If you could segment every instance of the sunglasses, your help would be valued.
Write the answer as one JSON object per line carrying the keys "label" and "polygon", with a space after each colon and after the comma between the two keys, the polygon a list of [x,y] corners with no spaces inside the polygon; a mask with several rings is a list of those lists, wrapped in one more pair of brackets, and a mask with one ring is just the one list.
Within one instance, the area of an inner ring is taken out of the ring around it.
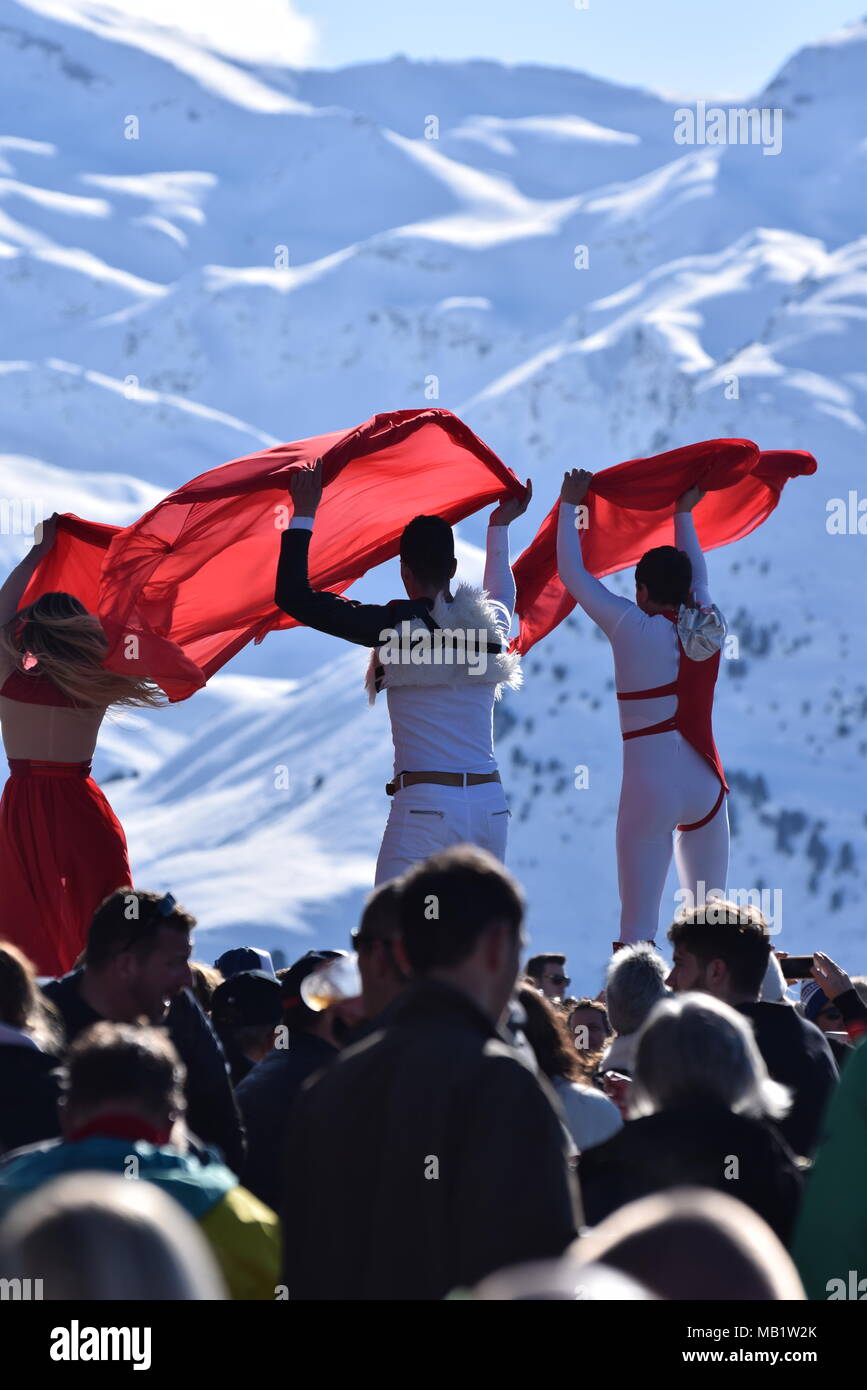
{"label": "sunglasses", "polygon": [[568,986],[571,982],[571,978],[561,973],[549,976],[548,978],[549,982],[562,986]]}

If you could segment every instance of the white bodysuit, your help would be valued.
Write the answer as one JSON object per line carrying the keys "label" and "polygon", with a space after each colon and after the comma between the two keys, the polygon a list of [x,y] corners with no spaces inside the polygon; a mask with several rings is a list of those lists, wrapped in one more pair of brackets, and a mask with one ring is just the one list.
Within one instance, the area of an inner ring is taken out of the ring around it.
{"label": "white bodysuit", "polygon": [[[704,757],[675,729],[623,742],[623,771],[616,840],[621,909],[620,940],[628,942],[656,937],[660,905],[673,850],[681,888],[690,891],[697,906],[710,894],[725,892],[729,851],[729,826],[725,801],[707,823],[694,830],[680,831],[676,827],[701,821],[711,812],[720,794],[720,781]],[[681,655],[676,626],[662,615],[647,615],[635,603],[613,593],[585,569],[573,506],[560,505],[557,547],[559,576],[572,596],[609,639],[613,652],[617,692],[653,689],[675,681]],[[690,557],[693,575],[692,594],[695,605],[711,606],[705,562],[689,512],[675,515],[675,544]],[[674,715],[678,698],[670,695],[651,699],[618,702],[622,732],[648,728]]]}

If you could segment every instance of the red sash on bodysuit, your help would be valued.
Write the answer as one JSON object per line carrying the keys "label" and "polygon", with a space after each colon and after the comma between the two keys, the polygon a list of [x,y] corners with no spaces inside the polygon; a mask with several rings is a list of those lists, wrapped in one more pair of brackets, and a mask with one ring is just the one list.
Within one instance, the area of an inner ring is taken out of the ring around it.
{"label": "red sash on bodysuit", "polygon": [[[674,682],[648,690],[617,693],[617,699],[622,701],[655,698],[674,695],[677,700],[676,712],[669,718],[646,728],[623,733],[623,741],[676,730],[710,764],[720,781],[720,793],[711,811],[701,821],[676,827],[681,831],[696,830],[709,822],[718,811],[729,789],[714,738],[712,726],[713,695],[718,675],[721,652],[717,653],[703,661],[694,661],[687,656],[678,632],[679,658],[678,674]],[[668,612],[660,614],[676,625],[679,616]]]}

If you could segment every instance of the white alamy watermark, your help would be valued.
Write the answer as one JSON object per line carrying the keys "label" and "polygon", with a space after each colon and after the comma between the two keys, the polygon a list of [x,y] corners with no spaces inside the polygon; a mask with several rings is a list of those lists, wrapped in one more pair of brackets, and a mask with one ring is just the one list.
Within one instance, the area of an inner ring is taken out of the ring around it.
{"label": "white alamy watermark", "polygon": [[0,1278],[0,1301],[40,1301],[44,1299],[43,1284],[43,1278],[33,1279],[29,1278]]}
{"label": "white alamy watermark", "polygon": [[717,888],[708,888],[704,881],[698,880],[695,892],[686,888],[678,889],[673,896],[679,913],[690,913],[701,909],[708,925],[728,925],[737,923],[739,912],[745,908],[753,908],[761,913],[770,934],[778,934],[782,928],[783,900],[782,888],[731,888],[724,890]]}
{"label": "white alamy watermark", "polygon": [[484,675],[487,669],[488,648],[492,637],[486,628],[437,628],[431,631],[424,627],[414,628],[410,620],[404,620],[398,628],[385,629],[381,632],[378,659],[382,665],[445,666],[466,666],[470,675]]}
{"label": "white alamy watermark", "polygon": [[151,1329],[147,1327],[107,1327],[81,1326],[78,1320],[73,1319],[69,1326],[57,1326],[51,1332],[50,1358],[55,1361],[118,1361],[131,1362],[134,1370],[148,1370],[151,1365]]}
{"label": "white alamy watermark", "polygon": [[46,510],[43,499],[36,497],[17,497],[13,498],[0,498],[0,534],[15,536],[33,536],[38,543],[41,539],[41,523],[46,514]]}
{"label": "white alamy watermark", "polygon": [[867,1277],[860,1277],[860,1272],[850,1269],[846,1278],[832,1278],[826,1282],[826,1291],[829,1301],[842,1300],[867,1301]]}
{"label": "white alamy watermark", "polygon": [[694,107],[681,107],[674,111],[674,142],[681,145],[760,145],[763,155],[778,155],[782,149],[782,123],[783,113],[781,108],[732,107],[726,108],[708,104],[701,99]]}
{"label": "white alamy watermark", "polygon": [[831,535],[854,534],[867,535],[867,497],[861,498],[856,489],[849,489],[847,498],[830,498],[826,503],[826,532]]}

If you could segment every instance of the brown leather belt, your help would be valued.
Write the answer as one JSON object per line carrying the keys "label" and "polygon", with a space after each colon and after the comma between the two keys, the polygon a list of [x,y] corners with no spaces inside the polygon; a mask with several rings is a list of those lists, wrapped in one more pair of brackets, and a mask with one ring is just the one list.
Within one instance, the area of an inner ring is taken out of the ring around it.
{"label": "brown leather belt", "polygon": [[471,786],[501,781],[499,772],[484,774],[444,772],[403,772],[386,784],[386,794],[392,797],[399,788],[425,783],[456,787]]}

